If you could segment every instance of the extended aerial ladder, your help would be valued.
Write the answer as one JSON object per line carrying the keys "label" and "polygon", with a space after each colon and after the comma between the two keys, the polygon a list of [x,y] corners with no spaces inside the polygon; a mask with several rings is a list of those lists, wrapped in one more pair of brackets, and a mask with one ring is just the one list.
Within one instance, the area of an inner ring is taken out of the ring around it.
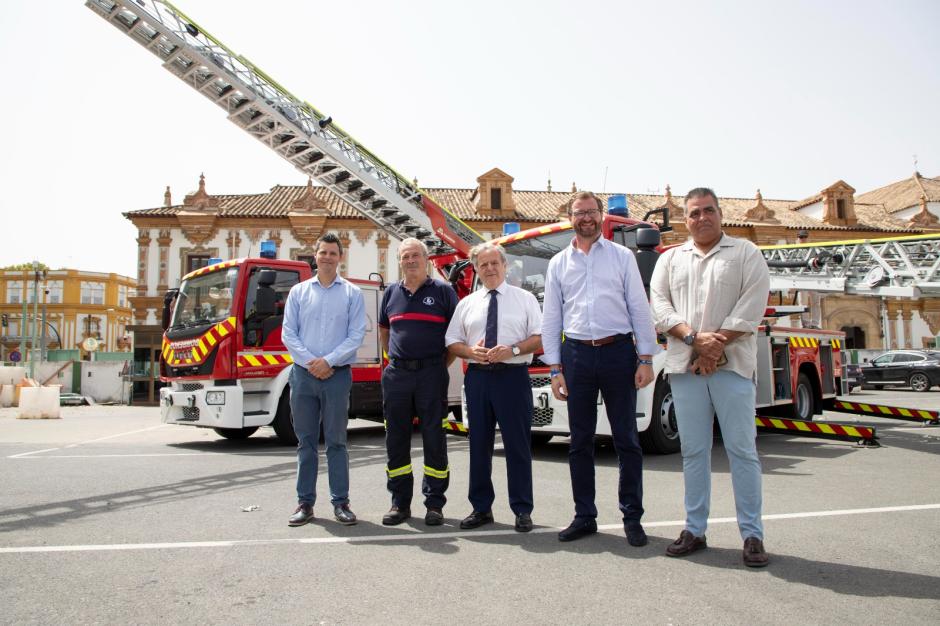
{"label": "extended aerial ladder", "polygon": [[940,295],[940,233],[872,239],[766,246],[761,249],[770,269],[772,291],[816,291],[880,297],[915,297]]}
{"label": "extended aerial ladder", "polygon": [[441,258],[466,259],[471,246],[484,240],[477,232],[372,153],[311,104],[295,96],[247,59],[233,52],[170,3],[162,0],[87,0],[85,5],[159,58],[166,69],[225,111],[229,120],[267,146],[303,173],[327,188],[388,234],[400,240],[409,237],[424,241],[432,255]]}

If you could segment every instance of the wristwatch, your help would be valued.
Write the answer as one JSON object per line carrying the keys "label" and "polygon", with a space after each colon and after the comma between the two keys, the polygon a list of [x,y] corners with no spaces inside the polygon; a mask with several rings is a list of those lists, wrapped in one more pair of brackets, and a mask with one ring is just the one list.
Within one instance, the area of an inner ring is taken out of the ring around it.
{"label": "wristwatch", "polygon": [[682,338],[683,343],[689,346],[693,345],[696,338],[697,333],[693,331]]}
{"label": "wristwatch", "polygon": [[521,349],[517,346],[519,345],[513,345],[512,348],[512,352],[513,356],[519,356],[521,353]]}

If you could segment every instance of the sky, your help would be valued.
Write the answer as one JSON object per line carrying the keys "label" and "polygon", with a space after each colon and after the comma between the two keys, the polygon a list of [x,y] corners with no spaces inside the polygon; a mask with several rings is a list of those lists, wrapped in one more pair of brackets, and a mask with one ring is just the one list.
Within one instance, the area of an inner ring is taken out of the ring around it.
{"label": "sky", "polygon": [[[940,176],[940,36],[940,3],[935,0],[883,2],[831,0],[677,2],[478,0],[471,2],[364,0],[341,3],[304,1],[180,0],[175,5],[230,48],[248,58],[296,95],[312,103],[382,159],[424,187],[474,187],[476,177],[496,166],[512,175],[516,190],[544,190],[550,174],[554,190],[578,188],[610,192],[661,193],[668,183],[676,196],[695,186],[710,186],[725,197],[753,197],[758,187],[765,198],[802,200],[841,178],[862,192],[911,176],[915,168],[927,176]],[[162,68],[157,58],[75,0],[6,3],[0,29],[0,67],[5,84],[0,113],[5,129],[0,159],[0,267],[37,259],[49,265],[136,276],[136,231],[121,212],[160,206],[168,184],[177,203],[205,176],[209,194],[261,193],[278,184],[305,184],[304,175],[226,120],[225,113]]]}

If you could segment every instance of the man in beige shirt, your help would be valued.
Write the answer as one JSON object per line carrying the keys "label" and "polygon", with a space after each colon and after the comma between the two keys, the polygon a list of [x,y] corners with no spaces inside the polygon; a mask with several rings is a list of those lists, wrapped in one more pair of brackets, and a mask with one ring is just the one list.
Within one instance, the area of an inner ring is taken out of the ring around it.
{"label": "man in beige shirt", "polygon": [[692,239],[665,252],[659,259],[651,281],[651,305],[657,330],[669,334],[666,365],[675,404],[682,450],[685,487],[686,528],[667,549],[668,556],[685,556],[707,546],[705,532],[709,511],[713,414],[717,415],[730,464],[739,530],[744,541],[743,562],[750,567],[765,567],[769,561],[763,546],[761,468],[756,449],[755,404],[756,334],[765,310],[769,289],[769,272],[760,250],[749,241],[730,237],[721,230],[721,212],[716,195],[708,188],[696,188],[686,195],[686,225]]}

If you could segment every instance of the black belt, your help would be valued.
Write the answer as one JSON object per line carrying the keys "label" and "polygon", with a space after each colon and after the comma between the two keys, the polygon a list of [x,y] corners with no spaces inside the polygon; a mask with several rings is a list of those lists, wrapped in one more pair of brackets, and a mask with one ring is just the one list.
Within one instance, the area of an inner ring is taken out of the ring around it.
{"label": "black belt", "polygon": [[430,366],[442,364],[444,363],[444,356],[425,359],[410,360],[404,359],[392,358],[388,361],[394,368],[416,371]]}
{"label": "black belt", "polygon": [[332,370],[337,371],[347,369],[351,367],[349,364],[345,364],[347,365],[336,366],[332,366]]}
{"label": "black belt", "polygon": [[503,363],[483,364],[471,363],[467,366],[469,371],[470,370],[495,371],[516,368],[527,368],[529,364],[527,363]]}
{"label": "black belt", "polygon": [[588,346],[597,347],[621,342],[632,338],[632,333],[628,333],[626,334],[619,334],[607,337],[596,339],[576,339],[569,337],[565,339],[576,342]]}

